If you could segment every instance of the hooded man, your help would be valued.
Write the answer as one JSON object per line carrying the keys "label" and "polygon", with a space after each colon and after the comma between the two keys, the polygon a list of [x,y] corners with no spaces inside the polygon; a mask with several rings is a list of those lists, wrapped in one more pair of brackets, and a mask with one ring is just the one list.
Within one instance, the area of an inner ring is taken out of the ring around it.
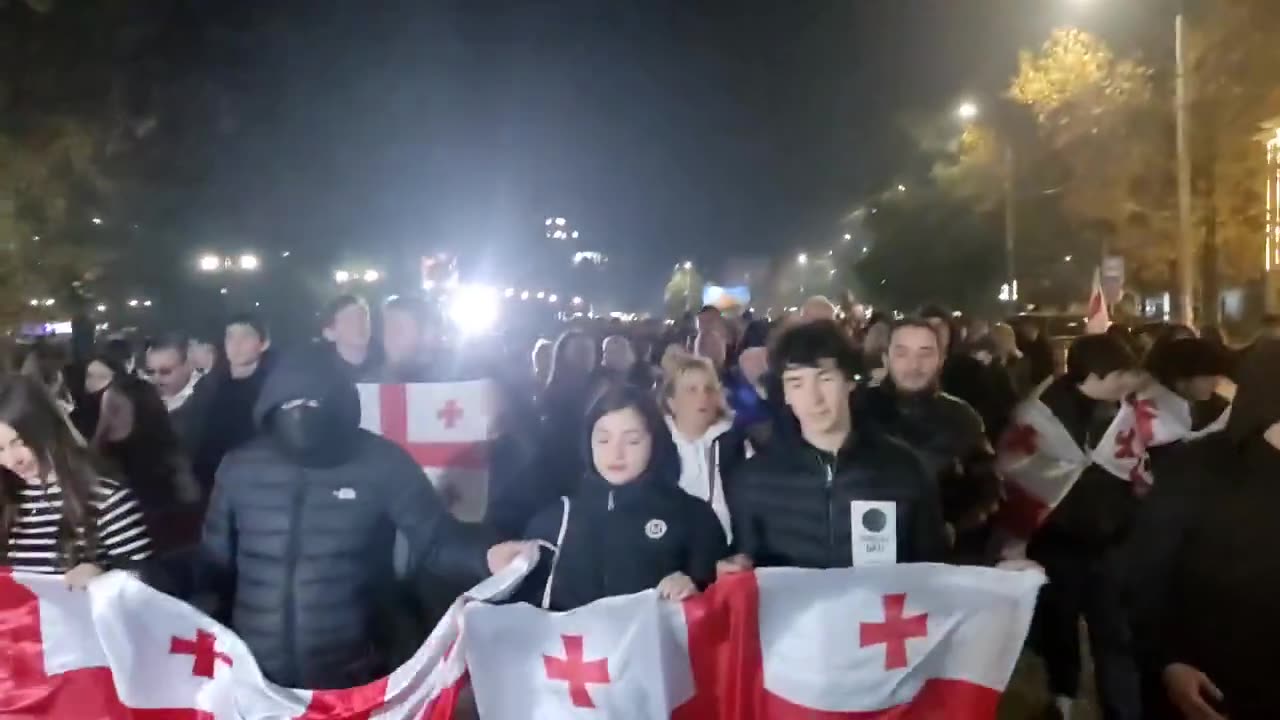
{"label": "hooded man", "polygon": [[218,594],[233,629],[245,640],[267,678],[280,685],[315,689],[355,687],[388,673],[391,621],[385,598],[393,596],[393,546],[397,532],[406,538],[411,554],[436,574],[470,584],[502,569],[523,549],[519,543],[493,545],[483,530],[457,522],[450,516],[416,463],[394,443],[360,428],[360,403],[355,387],[328,358],[313,352],[287,358],[269,376],[255,405],[255,418],[261,436],[229,454],[219,469],[206,520],[196,589]]}

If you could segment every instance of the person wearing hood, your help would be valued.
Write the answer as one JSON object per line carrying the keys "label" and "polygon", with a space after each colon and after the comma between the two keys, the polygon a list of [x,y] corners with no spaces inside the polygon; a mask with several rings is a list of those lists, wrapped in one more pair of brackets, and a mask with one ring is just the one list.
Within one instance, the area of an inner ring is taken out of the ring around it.
{"label": "person wearing hood", "polygon": [[1243,357],[1238,372],[1239,387],[1225,431],[1179,445],[1177,458],[1158,479],[1144,502],[1142,521],[1130,545],[1126,572],[1141,668],[1165,706],[1146,707],[1148,718],[1247,719],[1280,717],[1280,698],[1275,691],[1275,652],[1280,643],[1280,623],[1274,611],[1280,603],[1280,555],[1266,550],[1275,544],[1276,509],[1280,504],[1280,391],[1274,372],[1280,365],[1280,340],[1262,340]]}
{"label": "person wearing hood", "polygon": [[1001,482],[994,469],[995,453],[985,433],[983,420],[968,403],[942,391],[939,386],[943,362],[941,340],[932,324],[922,319],[902,319],[892,325],[884,362],[889,374],[880,385],[863,389],[855,398],[856,411],[862,420],[911,447],[922,460],[930,476],[937,482],[947,523],[957,535],[965,560],[981,561],[987,518],[998,509],[1001,493]]}
{"label": "person wearing hood", "polygon": [[258,437],[227,455],[218,470],[196,565],[192,594],[214,593],[220,602],[214,612],[245,641],[266,677],[279,685],[314,689],[347,688],[370,682],[388,672],[391,621],[386,599],[394,595],[393,546],[397,532],[405,537],[411,555],[436,574],[472,583],[502,569],[527,546],[517,543],[492,544],[486,530],[461,524],[450,516],[420,468],[407,453],[391,441],[359,428],[360,404],[355,385],[323,353],[309,352],[284,358],[267,379],[255,406],[255,420],[262,431]]}
{"label": "person wearing hood", "polygon": [[722,563],[721,573],[742,572],[758,566],[787,566],[807,568],[840,568],[864,565],[940,561],[946,556],[948,543],[937,486],[918,457],[906,445],[871,428],[855,426],[850,400],[856,384],[857,354],[835,322],[820,320],[791,327],[777,339],[769,365],[780,372],[783,398],[799,430],[776,437],[768,449],[745,462],[726,482],[736,555]]}
{"label": "person wearing hood", "polygon": [[730,514],[725,496],[724,479],[743,458],[745,452],[742,438],[733,432],[734,416],[727,408],[724,393],[713,365],[704,358],[685,356],[677,361],[672,371],[664,380],[662,394],[667,425],[678,452],[681,466],[679,486],[689,494],[707,502],[719,520],[727,536],[731,538]]}
{"label": "person wearing hood", "polygon": [[653,396],[631,385],[608,388],[592,405],[586,417],[587,475],[576,492],[542,511],[531,520],[525,535],[555,548],[542,553],[539,565],[522,586],[519,598],[552,610],[568,611],[607,597],[624,595],[654,588],[665,598],[682,601],[714,581],[717,564],[729,551],[721,525],[710,505],[680,490],[680,458]]}

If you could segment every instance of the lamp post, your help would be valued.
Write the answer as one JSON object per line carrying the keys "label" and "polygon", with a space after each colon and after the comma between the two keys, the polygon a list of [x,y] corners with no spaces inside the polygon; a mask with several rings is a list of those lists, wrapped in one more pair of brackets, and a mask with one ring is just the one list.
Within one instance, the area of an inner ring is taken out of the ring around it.
{"label": "lamp post", "polygon": [[[1007,293],[1002,295],[1014,307],[1018,301],[1018,286],[1016,262],[1016,242],[1017,222],[1014,187],[1016,166],[1014,149],[1011,143],[1006,140],[1002,145],[1004,212],[1004,249],[1005,273]],[[967,100],[960,103],[955,110],[956,117],[966,125],[972,123],[980,114],[980,107],[973,101]]]}

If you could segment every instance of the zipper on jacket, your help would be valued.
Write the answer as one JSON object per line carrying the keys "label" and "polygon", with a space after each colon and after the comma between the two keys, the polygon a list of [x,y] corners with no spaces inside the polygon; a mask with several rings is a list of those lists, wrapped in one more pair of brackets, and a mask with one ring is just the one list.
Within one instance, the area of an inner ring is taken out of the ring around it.
{"label": "zipper on jacket", "polygon": [[[611,567],[612,558],[606,558],[604,562],[601,574],[602,588],[606,597],[610,594],[609,568]],[[614,490],[611,489],[608,494],[607,507],[607,512],[610,513],[615,509],[615,499]]]}
{"label": "zipper on jacket", "polygon": [[826,502],[826,514],[828,541],[827,552],[828,556],[827,567],[840,567],[835,563],[836,553],[835,547],[836,541],[834,522],[835,515],[833,506],[834,496],[835,458],[829,464],[824,457],[823,462],[826,472],[825,494]]}
{"label": "zipper on jacket", "polygon": [[289,534],[286,545],[285,564],[286,569],[284,607],[284,644],[286,672],[296,683],[300,684],[305,680],[300,676],[297,661],[296,634],[296,625],[295,588],[298,557],[300,550],[301,522],[307,484],[306,479],[301,470],[291,497]]}

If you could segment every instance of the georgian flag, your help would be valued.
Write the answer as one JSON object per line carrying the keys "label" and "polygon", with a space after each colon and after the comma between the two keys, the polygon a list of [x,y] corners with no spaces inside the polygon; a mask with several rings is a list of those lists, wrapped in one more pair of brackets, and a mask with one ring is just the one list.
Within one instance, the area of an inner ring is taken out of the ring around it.
{"label": "georgian flag", "polygon": [[1003,477],[1006,497],[995,518],[995,525],[1017,539],[1028,540],[1056,505],[1064,498],[1090,463],[1090,459],[1048,407],[1040,400],[1038,392],[1015,408],[1013,420],[1001,438],[997,450],[997,468]]}
{"label": "georgian flag", "polygon": [[389,676],[365,686],[341,690],[308,691],[278,687],[264,678],[244,643],[233,632],[192,607],[150,588],[127,573],[111,572],[91,582],[87,592],[69,591],[61,576],[0,573],[0,718],[17,720],[449,720],[466,681],[465,661],[459,649],[462,607],[468,599],[496,600],[511,592],[528,570],[533,558],[527,556],[459,598],[415,655]]}
{"label": "georgian flag", "polygon": [[467,657],[480,716],[488,720],[559,718],[717,720],[904,720],[912,718],[992,719],[1022,647],[1043,575],[987,568],[923,565],[874,566],[839,570],[766,569],[722,579],[702,595],[679,605],[659,599],[654,591],[602,601],[568,613],[549,613],[526,606],[469,605],[465,614]]}
{"label": "georgian flag", "polygon": [[1211,424],[1200,430],[1194,430],[1190,403],[1174,392],[1153,381],[1149,386],[1125,399],[1116,417],[1091,454],[1093,461],[1119,478],[1134,483],[1138,492],[1145,492],[1154,482],[1147,452],[1149,448],[1202,437],[1224,429],[1230,413],[1230,406]]}
{"label": "georgian flag", "polygon": [[487,506],[490,443],[493,437],[497,404],[496,386],[489,379],[463,382],[400,384],[361,384],[357,386],[361,403],[361,427],[394,441],[408,452],[423,469],[448,508],[458,519],[469,522],[481,522]]}
{"label": "georgian flag", "polygon": [[1093,450],[1088,456],[1036,394],[1018,407],[1010,427],[1001,439],[997,452],[997,466],[1005,481],[1006,500],[996,517],[996,524],[1014,538],[1027,540],[1069,491],[1089,464],[1096,464],[1121,479],[1135,484],[1134,492],[1143,494],[1154,481],[1150,469],[1148,448],[1196,438],[1218,431],[1225,427],[1231,408],[1206,428],[1193,432],[1190,404],[1174,392],[1153,381],[1147,387],[1125,399],[1115,417]]}

